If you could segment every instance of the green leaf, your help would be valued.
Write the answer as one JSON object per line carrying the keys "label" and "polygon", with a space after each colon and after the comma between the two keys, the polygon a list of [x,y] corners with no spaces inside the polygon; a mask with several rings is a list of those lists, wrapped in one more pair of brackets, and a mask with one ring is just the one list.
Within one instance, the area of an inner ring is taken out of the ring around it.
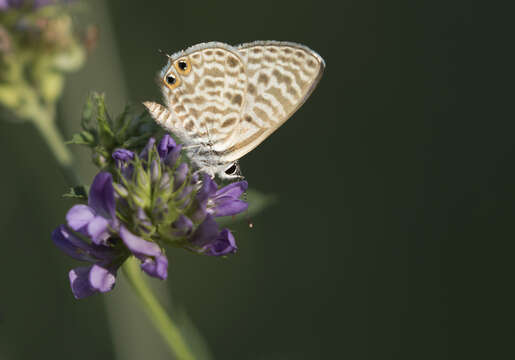
{"label": "green leaf", "polygon": [[67,198],[78,199],[87,201],[88,197],[88,189],[87,187],[83,185],[79,185],[72,188],[70,188],[69,192],[62,195],[63,198]]}

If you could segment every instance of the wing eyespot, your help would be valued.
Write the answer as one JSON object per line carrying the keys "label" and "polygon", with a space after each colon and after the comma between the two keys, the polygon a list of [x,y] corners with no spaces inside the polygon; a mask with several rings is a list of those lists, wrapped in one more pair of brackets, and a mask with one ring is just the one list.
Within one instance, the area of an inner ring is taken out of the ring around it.
{"label": "wing eyespot", "polygon": [[179,77],[172,73],[168,73],[163,79],[164,84],[171,90],[173,90],[179,86],[181,82]]}
{"label": "wing eyespot", "polygon": [[186,57],[178,60],[174,63],[174,66],[179,74],[183,75],[187,75],[190,73],[191,69],[191,64],[190,60]]}

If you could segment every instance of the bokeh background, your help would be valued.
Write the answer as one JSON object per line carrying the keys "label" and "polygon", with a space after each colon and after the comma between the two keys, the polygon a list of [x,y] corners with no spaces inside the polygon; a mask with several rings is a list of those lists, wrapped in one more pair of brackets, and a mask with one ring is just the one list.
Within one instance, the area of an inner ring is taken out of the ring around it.
{"label": "bokeh background", "polygon": [[[320,53],[328,63],[323,79],[309,100],[283,127],[240,162],[251,187],[276,197],[277,202],[253,217],[253,230],[244,223],[233,225],[240,251],[227,259],[214,259],[171,250],[168,284],[154,283],[170,312],[180,318],[199,352],[209,352],[214,359],[427,359],[512,358],[513,324],[504,309],[509,305],[512,269],[510,255],[501,246],[513,240],[513,131],[497,108],[483,105],[489,95],[480,69],[496,39],[486,38],[472,20],[483,10],[468,3],[415,2],[402,6],[396,2],[344,0],[339,2],[305,0],[293,1],[94,1],[88,1],[89,11],[75,16],[78,23],[96,23],[101,31],[98,46],[82,70],[68,78],[65,94],[59,105],[59,124],[68,139],[79,127],[80,110],[89,90],[105,91],[111,115],[117,115],[126,103],[161,99],[154,77],[166,60],[157,49],[171,53],[199,42],[214,40],[235,44],[260,39],[288,40],[303,43]],[[62,222],[71,202],[59,198],[67,188],[54,160],[32,126],[0,121],[1,176],[0,197],[1,260],[0,321],[0,359],[170,359],[162,341],[147,321],[121,276],[113,293],[78,301],[72,298],[66,272],[77,263],[60,253],[50,241],[50,231]],[[85,149],[74,148],[80,175],[88,183],[95,174]],[[201,341],[191,324],[203,335]]]}

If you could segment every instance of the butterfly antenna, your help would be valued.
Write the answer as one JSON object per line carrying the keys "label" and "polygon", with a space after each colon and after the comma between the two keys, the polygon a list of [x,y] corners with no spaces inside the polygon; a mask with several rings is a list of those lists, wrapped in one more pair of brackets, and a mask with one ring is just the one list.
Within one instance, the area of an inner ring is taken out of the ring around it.
{"label": "butterfly antenna", "polygon": [[170,59],[171,57],[169,54],[165,53],[162,49],[158,49],[158,52],[163,55],[164,55],[168,58]]}

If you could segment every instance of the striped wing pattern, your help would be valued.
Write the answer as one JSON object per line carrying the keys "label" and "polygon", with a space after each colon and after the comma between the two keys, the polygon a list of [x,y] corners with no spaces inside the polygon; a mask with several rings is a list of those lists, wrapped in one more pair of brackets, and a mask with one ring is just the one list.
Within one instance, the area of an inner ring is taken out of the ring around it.
{"label": "striped wing pattern", "polygon": [[247,83],[246,102],[235,143],[224,153],[224,160],[231,161],[239,159],[258,145],[288,119],[307,99],[317,84],[323,72],[324,63],[321,57],[306,47],[297,44],[267,41],[240,45],[238,49],[246,65]]}
{"label": "striped wing pattern", "polygon": [[[245,98],[246,81],[245,68],[237,51],[231,49],[224,44],[213,43],[209,47],[191,50],[171,57],[168,67],[168,72],[179,77],[181,82],[180,86],[172,90],[167,87],[162,88],[171,113],[170,122],[163,125],[171,131],[182,128],[182,132],[194,143],[207,144],[212,151],[219,152],[225,150],[232,143],[240,120]],[[174,62],[187,58],[191,65],[191,71],[186,75],[181,75],[174,66]]]}
{"label": "striped wing pattern", "polygon": [[[215,42],[199,44],[169,57],[169,63],[161,70],[160,81],[171,75],[178,78],[178,83],[173,88],[163,85],[162,89],[167,108],[152,102],[145,103],[151,114],[157,122],[176,135],[187,145],[195,146],[199,149],[189,154],[191,158],[210,173],[217,173],[228,164],[237,160],[257,146],[288,119],[307,99],[317,84],[326,65],[320,56],[305,46],[293,43],[270,41],[258,41],[233,47],[223,43]],[[191,69],[188,73],[182,73],[177,66],[178,62],[186,60],[190,63]]]}

